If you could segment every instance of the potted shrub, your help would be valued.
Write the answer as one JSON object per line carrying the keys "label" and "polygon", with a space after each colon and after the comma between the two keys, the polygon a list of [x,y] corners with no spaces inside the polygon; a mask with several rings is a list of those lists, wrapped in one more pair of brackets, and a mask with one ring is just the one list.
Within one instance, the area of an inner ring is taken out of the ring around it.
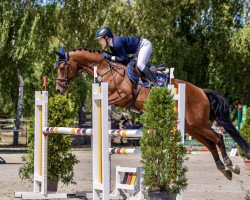
{"label": "potted shrub", "polygon": [[[250,144],[250,107],[248,107],[247,111],[246,120],[243,125],[240,132],[241,132],[242,137]],[[245,154],[240,148],[239,151],[240,155],[244,158],[244,167],[246,170],[250,170],[250,152],[247,154]]]}
{"label": "potted shrub", "polygon": [[149,97],[145,104],[145,108],[146,112],[142,115],[141,120],[143,124],[143,136],[140,141],[142,154],[142,166],[144,171],[143,178],[144,176],[143,184],[147,190],[148,196],[153,199],[175,199],[178,193],[186,188],[187,184],[186,172],[187,168],[183,165],[184,157],[186,154],[186,150],[184,146],[181,142],[181,133],[176,129],[177,125],[177,114],[174,110],[174,104],[173,97],[167,87],[156,87],[151,89]]}
{"label": "potted shrub", "polygon": [[[72,139],[70,135],[53,134],[49,136],[48,147],[48,191],[57,191],[57,185],[59,180],[64,184],[68,185],[69,183],[74,184],[76,183],[73,181],[74,173],[73,166],[79,162],[76,157],[71,151],[72,143]],[[49,98],[48,120],[49,126],[55,126],[72,127],[74,115],[72,103],[64,96],[60,95],[56,95],[56,96]],[[23,179],[29,179],[33,177],[34,169],[34,120],[32,120],[29,130],[28,137],[28,154],[23,157],[23,161],[27,162],[20,168],[19,172],[19,176]]]}

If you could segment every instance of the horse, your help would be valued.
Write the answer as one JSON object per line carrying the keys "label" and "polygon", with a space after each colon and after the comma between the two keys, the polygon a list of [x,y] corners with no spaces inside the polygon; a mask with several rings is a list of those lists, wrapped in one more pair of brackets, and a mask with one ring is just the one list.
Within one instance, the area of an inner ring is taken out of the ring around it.
{"label": "horse", "polygon": [[[242,150],[247,154],[250,150],[250,146],[242,137],[230,120],[229,103],[223,96],[216,92],[209,89],[202,89],[186,81],[177,79],[172,79],[171,82],[176,88],[179,83],[186,83],[185,120],[185,128],[186,132],[198,141],[206,146],[211,153],[213,157],[218,170],[223,173],[227,179],[232,180],[232,172],[236,174],[240,174],[240,168],[232,163],[231,159],[228,157],[222,135],[213,130],[210,125],[211,123],[210,118],[213,117],[230,135],[237,143]],[[129,107],[142,112],[144,111],[144,104],[150,92],[150,88],[143,87],[139,87],[135,84],[131,82],[127,74],[126,66],[103,58],[102,51],[83,48],[85,49],[76,49],[66,52],[61,46],[60,51],[54,51],[58,56],[58,61],[54,64],[57,70],[56,89],[61,95],[67,92],[69,84],[76,77],[84,71],[91,76],[94,76],[94,67],[97,67],[97,76],[104,82],[108,82],[108,99],[109,105],[114,105],[120,107]],[[224,163],[221,160],[217,148],[218,147],[221,153]],[[135,96],[134,90],[138,91]]]}

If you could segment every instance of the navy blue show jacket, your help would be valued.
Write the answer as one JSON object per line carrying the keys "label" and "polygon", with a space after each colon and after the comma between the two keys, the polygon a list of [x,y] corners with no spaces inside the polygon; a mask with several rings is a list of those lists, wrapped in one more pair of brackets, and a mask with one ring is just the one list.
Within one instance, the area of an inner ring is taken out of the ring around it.
{"label": "navy blue show jacket", "polygon": [[114,57],[115,55],[115,61],[124,64],[128,64],[129,61],[128,54],[135,54],[137,51],[139,47],[140,43],[140,37],[119,36],[118,36],[116,36],[112,38],[113,47],[110,46],[110,49],[113,55]]}

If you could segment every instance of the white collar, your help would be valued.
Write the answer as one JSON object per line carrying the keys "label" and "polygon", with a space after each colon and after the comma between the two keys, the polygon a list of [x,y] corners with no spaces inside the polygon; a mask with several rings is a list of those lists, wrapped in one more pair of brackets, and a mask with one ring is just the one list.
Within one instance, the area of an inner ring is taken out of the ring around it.
{"label": "white collar", "polygon": [[114,47],[113,46],[112,38],[109,38],[108,41],[108,46]]}

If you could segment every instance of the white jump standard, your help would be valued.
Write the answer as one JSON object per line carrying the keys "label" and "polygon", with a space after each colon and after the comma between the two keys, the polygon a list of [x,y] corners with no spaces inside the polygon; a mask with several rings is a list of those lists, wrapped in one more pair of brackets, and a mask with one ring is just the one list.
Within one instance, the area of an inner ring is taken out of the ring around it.
{"label": "white jump standard", "polygon": [[98,84],[92,84],[92,117],[93,121],[92,125],[93,129],[92,143],[93,157],[93,200],[98,200],[100,199],[105,200],[109,200],[110,186],[110,179],[109,181],[110,174],[109,149],[108,128],[108,83],[102,83],[101,86]]}
{"label": "white jump standard", "polygon": [[43,132],[43,127],[46,127],[48,119],[47,117],[48,105],[48,91],[36,91],[35,94],[35,131],[34,138],[35,136],[34,147],[34,179],[33,192],[15,192],[14,196],[24,199],[52,199],[56,198],[58,199],[67,198],[67,194],[65,193],[47,192],[47,161],[48,147],[47,149],[48,141],[48,137],[44,137]]}

